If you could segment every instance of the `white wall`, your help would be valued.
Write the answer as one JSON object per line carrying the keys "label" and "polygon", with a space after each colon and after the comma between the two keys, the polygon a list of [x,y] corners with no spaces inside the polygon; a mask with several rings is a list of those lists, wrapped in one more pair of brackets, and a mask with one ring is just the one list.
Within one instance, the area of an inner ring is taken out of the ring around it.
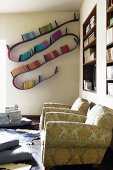
{"label": "white wall", "polygon": [[82,83],[83,72],[82,68],[83,69],[82,65],[83,61],[83,50],[82,52],[83,46],[81,42],[80,49],[80,85],[80,96],[81,96],[88,99],[88,100],[105,105],[109,107],[113,108],[113,97],[107,96],[106,93],[106,1],[100,0],[84,0],[80,12],[80,33],[81,37],[80,38],[82,43],[83,41],[83,33],[82,28],[83,30],[83,24],[85,20],[89,14],[92,10],[95,5],[97,4],[97,41],[97,93],[94,93],[83,91],[82,87],[83,81]]}
{"label": "white wall", "polygon": [[[6,89],[7,99],[7,105],[9,105],[18,104],[21,110],[23,115],[29,115],[27,114],[34,115],[41,114],[41,111],[43,103],[48,101],[59,102],[70,104],[72,104],[74,100],[78,97],[79,89],[79,83],[78,85],[79,77],[79,46],[78,48],[71,52],[67,54],[63,55],[56,59],[47,63],[43,66],[33,71],[33,74],[39,73],[42,74],[47,73],[53,71],[56,65],[59,67],[59,72],[52,78],[48,80],[41,83],[35,87],[31,89],[23,91],[24,90],[19,90],[14,87],[12,83],[12,77],[10,73],[12,69],[21,65],[20,63],[16,63],[11,61],[7,58],[7,85]],[[49,23],[49,22],[53,23],[56,19],[59,24],[68,20],[73,19],[73,13],[71,12],[55,12],[57,13],[51,12],[53,13],[36,13],[14,14],[0,14],[0,21],[1,25],[0,30],[0,37],[4,39],[6,39],[6,41],[8,45],[12,45],[16,43],[21,40],[21,34],[28,33],[26,32],[34,31],[38,33],[38,28],[43,26]],[[68,25],[69,29],[68,30],[78,35],[79,35],[79,22],[75,23],[71,23]],[[49,36],[47,34],[42,40],[48,39]],[[57,42],[53,47],[53,49],[59,45]],[[68,43],[65,38],[63,41],[64,43]],[[38,55],[42,55],[47,52],[46,51],[42,53]],[[27,62],[23,63],[27,65]]]}
{"label": "white wall", "polygon": [[0,112],[4,113],[5,112],[6,100],[6,41],[4,40],[0,40],[0,74],[1,72],[0,79],[0,83],[1,81],[0,86],[1,91],[0,96]]}

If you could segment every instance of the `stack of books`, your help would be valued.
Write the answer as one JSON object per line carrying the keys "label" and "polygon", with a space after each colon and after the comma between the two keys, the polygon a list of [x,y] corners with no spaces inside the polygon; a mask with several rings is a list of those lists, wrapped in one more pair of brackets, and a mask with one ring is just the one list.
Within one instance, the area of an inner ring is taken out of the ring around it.
{"label": "stack of books", "polygon": [[62,34],[61,30],[59,30],[57,31],[51,35],[51,42],[53,42],[60,38],[62,35]]}
{"label": "stack of books", "polygon": [[84,89],[87,90],[92,90],[92,82],[89,80],[84,80]]}
{"label": "stack of books", "polygon": [[96,20],[95,16],[92,16],[90,20],[90,22],[86,27],[86,34],[94,27]]}
{"label": "stack of books", "polygon": [[61,47],[60,48],[63,54],[64,53],[69,52],[69,46],[67,45],[65,45]]}
{"label": "stack of books", "polygon": [[91,61],[95,59],[96,55],[96,49],[94,48],[88,48],[88,49],[84,51],[84,63],[90,62]]}
{"label": "stack of books", "polygon": [[51,31],[53,28],[51,23],[50,23],[46,25],[40,28],[39,27],[40,34],[43,34]]}
{"label": "stack of books", "polygon": [[29,70],[33,70],[39,67],[40,66],[40,62],[37,60],[35,60],[35,61],[27,65],[29,69]]}
{"label": "stack of books", "polygon": [[113,66],[107,66],[107,79],[113,79]]}
{"label": "stack of books", "polygon": [[112,95],[113,97],[113,83],[108,83],[108,95]]}
{"label": "stack of books", "polygon": [[106,49],[106,54],[107,62],[112,61],[113,61],[113,46],[111,49],[110,47],[107,51]]}
{"label": "stack of books", "polygon": [[93,17],[90,19],[90,28],[92,29],[94,27],[95,23],[95,16],[91,16]]}
{"label": "stack of books", "polygon": [[113,27],[108,29],[107,30],[107,45],[111,43],[113,40]]}
{"label": "stack of books", "polygon": [[23,83],[23,88],[24,90],[29,89],[35,86],[35,80],[30,80]]}
{"label": "stack of books", "polygon": [[22,35],[23,42],[24,41],[26,41],[32,39],[36,37],[35,32],[32,31],[32,32],[27,33]]}
{"label": "stack of books", "polygon": [[20,55],[19,60],[19,61],[23,61],[27,60],[31,57],[33,52],[31,51],[33,50],[30,50],[25,53]]}
{"label": "stack of books", "polygon": [[86,28],[86,35],[90,30],[91,28],[89,23]]}

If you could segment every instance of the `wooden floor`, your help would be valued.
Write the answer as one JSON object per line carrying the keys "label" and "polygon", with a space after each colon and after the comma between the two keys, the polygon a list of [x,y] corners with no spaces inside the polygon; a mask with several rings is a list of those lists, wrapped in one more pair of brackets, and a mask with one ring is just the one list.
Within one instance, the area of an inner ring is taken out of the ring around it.
{"label": "wooden floor", "polygon": [[[91,165],[80,165],[66,166],[52,167],[51,170],[113,170],[113,151],[110,149],[108,149],[102,162],[100,166],[98,167],[94,167]],[[31,170],[42,170],[44,169],[42,164],[41,161],[41,154],[40,147],[41,149],[40,144],[40,140],[34,141],[35,144],[33,145],[28,145],[29,148],[32,152],[34,160],[30,162],[26,162],[33,165]]]}

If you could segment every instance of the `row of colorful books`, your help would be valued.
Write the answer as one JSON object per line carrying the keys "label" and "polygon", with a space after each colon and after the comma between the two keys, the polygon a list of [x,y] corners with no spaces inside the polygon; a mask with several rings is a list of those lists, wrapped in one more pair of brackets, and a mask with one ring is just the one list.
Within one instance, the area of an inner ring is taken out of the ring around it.
{"label": "row of colorful books", "polygon": [[13,77],[14,77],[20,74],[20,73],[24,73],[28,71],[29,70],[27,66],[28,65],[24,65],[19,67],[18,67],[12,70],[11,73]]}
{"label": "row of colorful books", "polygon": [[29,89],[35,86],[35,80],[30,80],[23,83],[23,88],[24,90]]}
{"label": "row of colorful books", "polygon": [[[33,31],[26,33],[21,35],[24,42],[25,41],[30,40],[35,38],[36,36],[35,32]],[[39,27],[40,34],[43,34],[48,32],[52,30],[53,28],[51,23],[50,23],[46,25],[40,28]]]}
{"label": "row of colorful books", "polygon": [[[59,54],[57,50],[55,50],[50,53],[44,55],[44,57],[46,61],[46,62],[53,59],[54,58],[59,57],[57,56],[62,55],[60,54]],[[62,54],[67,52],[69,52],[69,46],[67,45],[63,45],[65,46],[60,47]]]}
{"label": "row of colorful books", "polygon": [[[31,49],[23,54],[20,55],[19,60],[20,61],[25,61],[29,59],[29,57],[30,59],[33,54],[34,54],[42,51],[48,47],[49,47],[50,43],[46,40],[41,43],[34,46],[34,50],[32,49]],[[54,42],[62,36],[62,34],[61,30],[57,30],[56,32],[51,35],[50,40],[52,43]]]}
{"label": "row of colorful books", "polygon": [[[36,60],[32,62],[32,63],[18,67],[12,70],[11,73],[13,77],[14,77],[22,73],[28,72],[28,71],[36,69],[42,65],[39,60]],[[53,59],[54,58],[59,57],[57,56],[62,55],[56,50],[55,50],[51,51],[51,52],[44,55],[45,61],[46,62]],[[68,45],[64,45],[60,47],[62,54],[69,52],[70,50]]]}

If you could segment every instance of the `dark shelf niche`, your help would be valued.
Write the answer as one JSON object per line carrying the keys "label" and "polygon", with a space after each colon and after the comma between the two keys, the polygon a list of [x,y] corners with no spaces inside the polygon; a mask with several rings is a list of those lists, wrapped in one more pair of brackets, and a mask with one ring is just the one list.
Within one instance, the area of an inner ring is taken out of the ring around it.
{"label": "dark shelf niche", "polygon": [[[96,19],[97,21],[96,17],[97,7],[96,4],[86,19],[83,24],[83,89],[84,91],[96,93],[96,26],[97,28]],[[91,51],[90,53],[90,49],[92,48],[94,49],[94,53],[92,57],[91,59],[90,57],[92,53]],[[89,53],[86,52],[89,50]],[[88,83],[89,81],[89,85]]]}

